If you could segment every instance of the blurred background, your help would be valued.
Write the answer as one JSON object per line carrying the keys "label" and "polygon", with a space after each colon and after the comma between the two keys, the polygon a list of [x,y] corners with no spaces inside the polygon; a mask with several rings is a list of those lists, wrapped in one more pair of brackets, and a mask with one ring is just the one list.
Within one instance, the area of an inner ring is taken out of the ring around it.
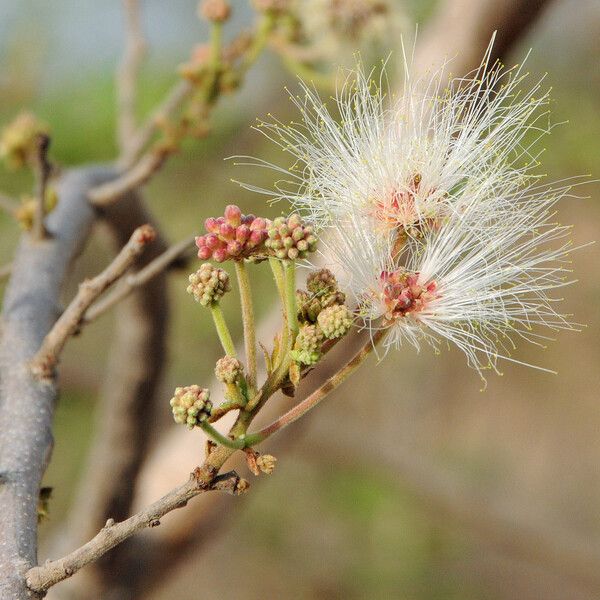
{"label": "blurred background", "polygon": [[[139,539],[139,552],[154,543],[165,560],[139,566],[134,590],[123,583],[137,568],[118,564],[104,593],[58,585],[48,597],[182,599],[243,597],[250,599],[407,599],[589,600],[600,597],[600,283],[597,277],[600,248],[595,244],[572,254],[576,285],[565,289],[565,310],[586,326],[581,333],[561,333],[545,352],[521,346],[517,356],[559,372],[555,376],[511,364],[502,364],[503,376],[489,375],[486,391],[457,349],[396,352],[378,366],[374,360],[285,439],[266,444],[279,461],[274,475],[253,480],[250,494],[234,499],[218,497],[202,510],[188,507]],[[67,166],[112,160],[116,156],[114,70],[123,47],[123,20],[120,2],[83,0],[0,0],[0,124],[9,121],[22,109],[30,109],[52,126],[52,157]],[[266,205],[264,198],[241,189],[229,180],[248,175],[223,158],[240,153],[273,159],[275,150],[250,128],[256,117],[271,112],[284,118],[292,114],[284,87],[295,85],[295,75],[268,52],[249,75],[243,89],[221,101],[211,120],[214,130],[205,140],[189,141],[145,189],[148,205],[171,242],[200,231],[204,219],[234,201],[246,212],[277,214],[287,207]],[[528,69],[535,80],[547,73],[546,85],[552,88],[552,122],[565,122],[544,139],[543,170],[550,180],[600,172],[600,0],[551,0],[542,6],[507,47],[506,65],[521,61],[531,47]],[[170,275],[169,295],[172,306],[168,342],[169,358],[157,409],[139,421],[151,437],[147,463],[138,481],[138,504],[146,504],[183,479],[203,457],[203,436],[172,425],[168,400],[175,385],[209,384],[214,362],[220,355],[208,316],[185,292],[187,272],[196,269],[194,262]],[[68,522],[91,441],[113,329],[110,313],[69,343],[61,371],[62,393],[55,420],[56,444],[45,484],[54,487],[48,517],[41,527],[43,560],[69,528]],[[299,0],[324,62],[351,65],[356,49],[373,62],[398,50],[399,35],[420,30],[417,42],[447,44],[450,55],[469,32],[469,22],[494,1],[388,0],[383,13],[357,33],[347,22],[322,20],[329,3]],[[146,115],[177,79],[176,66],[186,61],[193,46],[207,38],[207,26],[197,18],[195,0],[143,0],[143,22],[150,49],[140,80],[139,112]],[[574,224],[573,236],[576,246],[600,237],[600,185],[592,183],[580,188],[581,199],[566,199],[559,208],[561,221]],[[111,257],[105,235],[100,229],[75,269],[68,299],[82,276],[98,271]],[[268,268],[257,265],[253,278],[258,313],[266,319],[277,309],[262,299],[273,297]],[[13,220],[0,213],[0,263],[9,262],[20,232]],[[29,176],[1,169],[0,189],[16,198],[30,190]],[[239,0],[225,29],[227,37],[250,25],[255,15],[247,2]],[[235,294],[231,294],[224,307],[237,334]],[[270,186],[273,175],[252,172],[252,181]]]}

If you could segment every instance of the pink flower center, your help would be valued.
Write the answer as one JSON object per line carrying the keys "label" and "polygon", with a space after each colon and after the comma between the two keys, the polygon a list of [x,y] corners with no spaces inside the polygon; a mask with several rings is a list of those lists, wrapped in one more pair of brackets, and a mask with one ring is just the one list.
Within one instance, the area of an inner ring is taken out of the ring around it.
{"label": "pink flower center", "polygon": [[410,313],[417,313],[422,311],[428,303],[437,297],[437,284],[434,280],[426,284],[419,282],[419,273],[410,273],[403,270],[390,272],[385,271],[380,274],[381,297],[385,306],[385,319],[391,320],[403,317]]}

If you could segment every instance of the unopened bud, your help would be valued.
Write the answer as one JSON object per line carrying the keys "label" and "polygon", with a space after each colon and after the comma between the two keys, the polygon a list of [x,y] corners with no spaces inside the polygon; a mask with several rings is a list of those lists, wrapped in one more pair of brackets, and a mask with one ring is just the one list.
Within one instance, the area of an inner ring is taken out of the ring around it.
{"label": "unopened bud", "polygon": [[209,306],[213,303],[218,302],[223,295],[231,289],[229,276],[227,272],[208,263],[204,263],[197,271],[189,276],[189,284],[186,291],[192,295],[195,300],[204,306]]}
{"label": "unopened bud", "polygon": [[317,363],[321,356],[321,346],[324,339],[323,333],[318,325],[307,325],[301,327],[297,336],[293,349],[290,354],[293,360],[305,365],[312,365]]}
{"label": "unopened bud", "polygon": [[217,379],[223,383],[230,384],[236,383],[240,379],[243,374],[244,368],[241,362],[236,357],[226,356],[217,361],[215,369],[215,375]]}
{"label": "unopened bud", "polygon": [[199,16],[211,22],[223,22],[227,20],[231,13],[231,8],[229,4],[226,0],[203,0],[198,7]]}
{"label": "unopened bud", "polygon": [[293,260],[305,258],[308,254],[316,250],[317,240],[312,226],[304,224],[300,216],[296,214],[292,214],[289,218],[279,217],[273,221],[268,229],[268,237],[264,244],[276,258],[283,260]]}
{"label": "unopened bud", "polygon": [[261,454],[257,459],[256,463],[258,467],[262,472],[270,475],[274,472],[276,461],[277,463],[277,458],[271,455],[267,454]]}
{"label": "unopened bud", "polygon": [[25,165],[31,158],[36,149],[37,139],[39,135],[47,135],[48,131],[48,126],[36,118],[32,113],[26,112],[22,112],[10,123],[3,129],[0,135],[0,158],[4,159],[9,167],[15,169],[19,168]]}
{"label": "unopened bud", "polygon": [[175,394],[170,401],[175,422],[181,424],[186,424],[190,429],[207,420],[210,415],[212,407],[209,390],[201,388],[200,386],[192,385],[193,386],[181,387],[176,388]]}
{"label": "unopened bud", "polygon": [[353,319],[351,312],[345,305],[332,305],[319,313],[318,318],[318,323],[324,335],[328,339],[335,339],[343,336],[348,332],[352,325]]}

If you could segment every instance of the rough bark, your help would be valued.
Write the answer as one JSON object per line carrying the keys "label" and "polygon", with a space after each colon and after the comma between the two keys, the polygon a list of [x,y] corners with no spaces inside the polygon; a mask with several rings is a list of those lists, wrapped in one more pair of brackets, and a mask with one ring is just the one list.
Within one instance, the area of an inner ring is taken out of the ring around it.
{"label": "rough bark", "polygon": [[36,242],[28,235],[23,236],[14,259],[12,275],[4,297],[0,348],[0,483],[0,597],[5,598],[29,598],[23,574],[37,562],[37,500],[41,480],[49,459],[52,447],[52,420],[57,394],[56,380],[40,381],[34,377],[27,365],[61,312],[59,302],[61,290],[71,264],[83,247],[96,214],[87,201],[87,190],[115,176],[113,170],[105,167],[89,167],[66,172],[58,186],[59,204],[45,222],[50,237]]}

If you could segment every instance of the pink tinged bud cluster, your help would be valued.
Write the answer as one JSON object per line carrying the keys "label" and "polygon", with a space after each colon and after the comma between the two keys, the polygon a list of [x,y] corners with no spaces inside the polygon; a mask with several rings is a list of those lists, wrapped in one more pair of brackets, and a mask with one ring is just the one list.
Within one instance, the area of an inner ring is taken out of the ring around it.
{"label": "pink tinged bud cluster", "polygon": [[198,248],[198,257],[203,260],[212,259],[219,263],[228,260],[240,260],[261,254],[267,237],[268,220],[254,215],[243,215],[239,207],[235,205],[227,205],[223,217],[205,219],[206,235],[196,237],[196,244]]}
{"label": "pink tinged bud cluster", "polygon": [[271,224],[268,229],[268,238],[264,245],[279,259],[284,260],[286,259],[293,260],[305,258],[308,254],[316,250],[317,240],[312,226],[304,224],[302,219],[298,214],[294,214],[287,218],[281,217],[276,218]]}
{"label": "pink tinged bud cluster", "polygon": [[412,313],[419,313],[433,300],[437,297],[437,285],[435,281],[431,281],[426,284],[419,282],[419,273],[409,273],[403,270],[391,272],[385,271],[380,274],[381,298],[385,307],[385,317],[389,322]]}

